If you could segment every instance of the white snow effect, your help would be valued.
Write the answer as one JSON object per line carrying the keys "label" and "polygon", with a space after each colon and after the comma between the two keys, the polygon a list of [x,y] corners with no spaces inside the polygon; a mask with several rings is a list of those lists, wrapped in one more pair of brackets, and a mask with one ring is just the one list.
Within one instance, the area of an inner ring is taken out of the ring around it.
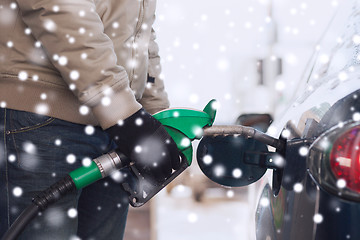
{"label": "white snow effect", "polygon": [[46,30],[50,32],[55,32],[57,28],[57,27],[56,23],[52,20],[50,19],[48,19],[44,21],[44,25],[43,25]]}
{"label": "white snow effect", "polygon": [[13,2],[10,4],[10,8],[14,10],[17,8],[17,4],[14,2]]}
{"label": "white snow effect", "polygon": [[37,75],[33,75],[32,78],[33,81],[38,81],[39,80],[39,76]]}
{"label": "white snow effect", "polygon": [[42,93],[40,96],[40,97],[42,100],[46,100],[47,98],[47,94],[46,93]]}
{"label": "white snow effect", "polygon": [[75,81],[79,79],[80,75],[80,74],[77,70],[73,70],[71,71],[69,77],[70,75],[70,79]]}
{"label": "white snow effect", "polygon": [[36,41],[34,45],[35,45],[36,48],[40,48],[41,46],[41,42],[40,41]]}
{"label": "white snow effect", "polygon": [[177,111],[174,111],[173,113],[173,117],[179,117],[180,115],[181,114]]}
{"label": "white snow effect", "polygon": [[323,216],[320,214],[318,213],[313,216],[313,221],[317,224],[321,223],[323,220]]}
{"label": "white snow effect", "polygon": [[194,93],[189,96],[189,101],[194,104],[198,102],[199,100],[199,95],[198,94],[194,94]]}
{"label": "white snow effect", "polygon": [[235,168],[232,172],[233,177],[238,178],[240,178],[242,176],[242,172],[241,169],[237,168]]}
{"label": "white snow effect", "polygon": [[333,7],[337,7],[339,3],[338,2],[337,0],[333,0],[331,3],[332,8]]}
{"label": "white snow effect", "polygon": [[229,198],[233,198],[235,194],[233,190],[229,190],[226,192],[226,196]]}
{"label": "white snow effect", "polygon": [[360,121],[360,113],[359,112],[355,112],[352,117],[354,121]]}
{"label": "white snow effect", "polygon": [[276,134],[277,132],[277,128],[274,126],[270,126],[267,131],[269,135],[273,135],[272,136]]}
{"label": "white snow effect", "polygon": [[68,154],[66,158],[67,163],[72,164],[74,164],[76,160],[76,156],[73,154]]}
{"label": "white snow effect", "polygon": [[82,53],[81,56],[82,59],[85,59],[89,56],[85,53]]}
{"label": "white snow effect", "polygon": [[48,225],[52,227],[61,227],[61,226],[64,222],[65,224],[66,218],[65,212],[64,212],[59,208],[49,208],[45,211],[44,212],[44,217],[47,224]]}
{"label": "white snow effect", "polygon": [[135,146],[134,151],[137,153],[141,153],[142,151],[142,147],[138,145],[139,146]]}
{"label": "white snow effect", "polygon": [[181,42],[179,38],[176,38],[173,42],[173,46],[177,48],[178,47],[181,45]]}
{"label": "white snow effect", "polygon": [[20,71],[18,74],[18,79],[22,81],[23,81],[27,80],[28,76],[28,73],[25,71]]}
{"label": "white snow effect", "polygon": [[302,192],[303,188],[303,185],[300,183],[295,183],[293,187],[293,190],[298,193]]}
{"label": "white snow effect", "polygon": [[117,124],[120,126],[123,126],[124,124],[124,120],[118,120]]}
{"label": "white snow effect", "polygon": [[137,126],[141,126],[143,123],[143,119],[139,118],[138,117],[135,121],[135,123]]}
{"label": "white snow effect", "polygon": [[320,147],[324,150],[328,149],[331,145],[328,139],[326,138],[324,138],[320,143]]}
{"label": "white snow effect", "polygon": [[286,129],[282,131],[281,136],[286,139],[290,137],[291,133],[288,129]]}
{"label": "white snow effect", "polygon": [[79,14],[80,17],[84,17],[86,14],[84,10],[80,10],[78,14]]}
{"label": "white snow effect", "polygon": [[193,134],[196,136],[200,136],[200,138],[203,134],[203,128],[199,127],[200,126],[195,126],[192,130]]}
{"label": "white snow effect", "polygon": [[182,147],[186,147],[190,146],[191,142],[190,139],[189,139],[186,137],[185,137],[181,140],[180,144]]}
{"label": "white snow effect", "polygon": [[229,93],[226,93],[224,96],[225,100],[230,100],[232,97],[233,96]]}
{"label": "white snow effect", "polygon": [[[231,20],[228,24],[229,27],[232,28],[235,26],[235,23],[232,21]],[[245,25],[248,25],[249,23],[248,21]],[[251,24],[252,23],[250,23],[250,24]]]}
{"label": "white snow effect", "polygon": [[283,157],[279,156],[276,156],[274,159],[270,159],[270,163],[271,161],[271,160],[273,161],[275,165],[279,167],[283,167],[285,165],[285,161]]}
{"label": "white snow effect", "polygon": [[337,180],[336,184],[339,189],[341,189],[345,188],[347,184],[346,181],[347,180],[342,179],[338,179],[340,180]]}
{"label": "white snow effect", "polygon": [[67,212],[67,214],[69,218],[73,218],[77,217],[78,214],[77,209],[73,208],[70,208]]}
{"label": "white snow effect", "polygon": [[1,101],[0,104],[1,109],[2,108],[6,108],[7,105],[5,101]]}
{"label": "white snow effect", "polygon": [[56,146],[60,146],[62,143],[63,142],[59,139],[56,139],[54,143],[55,143]]}
{"label": "white snow effect", "polygon": [[338,77],[340,81],[344,81],[348,79],[348,74],[346,72],[342,71],[338,74]]}
{"label": "white snow effect", "polygon": [[39,114],[46,115],[49,111],[49,106],[45,103],[40,103],[36,105],[35,108],[35,112]]}
{"label": "white snow effect", "polygon": [[86,131],[84,132],[88,135],[93,135],[95,131],[95,128],[93,126],[89,125],[87,125],[84,130]]}
{"label": "white snow effect", "polygon": [[59,12],[60,8],[58,5],[54,5],[52,9],[54,12]]}
{"label": "white snow effect", "polygon": [[102,207],[100,206],[98,206],[97,209],[99,211],[101,211]]}
{"label": "white snow effect", "polygon": [[118,183],[122,182],[123,178],[124,180],[124,175],[119,171],[114,171],[110,176],[114,181]]}
{"label": "white snow effect", "polygon": [[111,103],[111,98],[110,98],[106,96],[101,99],[101,104],[104,106],[109,106]]}
{"label": "white snow effect", "polygon": [[225,52],[227,49],[228,48],[224,45],[220,45],[219,48],[220,53],[221,52]]}
{"label": "white snow effect", "polygon": [[307,156],[307,155],[309,151],[308,147],[302,146],[304,147],[300,147],[299,152],[300,155],[303,156]]}
{"label": "white snow effect", "polygon": [[211,164],[213,160],[212,156],[210,155],[205,155],[203,158],[203,162],[207,165]]}
{"label": "white snow effect", "polygon": [[67,65],[68,61],[67,57],[63,56],[60,56],[58,59],[58,63],[62,66],[63,66]]}
{"label": "white snow effect", "polygon": [[208,19],[208,15],[206,14],[202,14],[201,17],[202,22],[203,21],[207,21]]}
{"label": "white snow effect", "polygon": [[218,59],[217,64],[217,69],[221,71],[227,71],[230,67],[230,63],[227,59],[223,58],[222,59]]}
{"label": "white snow effect", "polygon": [[286,85],[284,81],[280,80],[277,80],[275,84],[275,88],[277,91],[281,91],[280,92],[285,90],[286,89]]}
{"label": "white snow effect", "polygon": [[214,173],[216,177],[222,177],[225,173],[225,167],[221,165],[216,165],[213,169]]}
{"label": "white snow effect", "polygon": [[342,128],[344,126],[344,122],[339,122],[337,126],[340,128]]}
{"label": "white snow effect", "polygon": [[[251,22],[247,21],[246,23],[245,21],[244,27],[247,29],[253,28],[251,27],[253,26]],[[229,27],[234,27],[235,23],[234,22],[230,22],[229,25]]]}
{"label": "white snow effect", "polygon": [[31,29],[30,28],[26,28],[24,31],[24,32],[26,35],[30,35],[31,33]]}
{"label": "white snow effect", "polygon": [[26,153],[31,154],[36,154],[37,150],[36,146],[32,143],[28,141],[26,142],[24,142],[23,145],[23,149]]}
{"label": "white snow effect", "polygon": [[190,223],[194,223],[198,221],[198,215],[195,213],[189,213],[187,217],[187,219]]}
{"label": "white snow effect", "polygon": [[270,205],[270,201],[269,198],[265,197],[262,197],[260,200],[260,204],[262,207],[266,207]]}
{"label": "white snow effect", "polygon": [[14,45],[12,41],[8,41],[7,43],[7,47],[12,48]]}
{"label": "white snow effect", "polygon": [[88,107],[84,105],[82,105],[81,107],[80,105],[79,111],[81,115],[87,115],[88,114],[90,110],[89,107]]}
{"label": "white snow effect", "polygon": [[86,167],[87,167],[91,166],[92,162],[93,161],[89,158],[87,157],[82,160],[82,165]]}
{"label": "white snow effect", "polygon": [[28,141],[22,144],[22,148],[24,152],[21,152],[19,157],[18,158],[19,163],[20,161],[20,165],[22,168],[29,169],[35,169],[39,164],[40,159],[39,158],[36,154],[37,152],[37,147],[32,142]]}
{"label": "white snow effect", "polygon": [[76,40],[75,39],[74,37],[70,37],[68,41],[70,44],[74,44]]}
{"label": "white snow effect", "polygon": [[82,28],[79,28],[78,32],[81,34],[85,34],[86,32],[85,28],[81,27]]}
{"label": "white snow effect", "polygon": [[20,187],[14,187],[12,192],[15,197],[20,197],[23,193],[23,189]]}
{"label": "white snow effect", "polygon": [[16,160],[16,156],[14,154],[10,154],[8,157],[8,161],[11,162],[15,162]]}
{"label": "white snow effect", "polygon": [[70,84],[69,87],[70,90],[75,90],[76,89],[76,85],[74,84]]}
{"label": "white snow effect", "polygon": [[119,23],[117,22],[113,22],[112,25],[113,28],[116,29],[119,27]]}
{"label": "white snow effect", "polygon": [[143,23],[141,27],[143,29],[141,30],[145,30],[148,29],[148,25],[145,23]]}
{"label": "white snow effect", "polygon": [[58,61],[59,59],[59,55],[58,54],[54,54],[52,58],[53,58],[54,61]]}
{"label": "white snow effect", "polygon": [[319,56],[319,63],[324,64],[328,63],[330,59],[329,55],[327,54],[323,54]]}
{"label": "white snow effect", "polygon": [[354,35],[352,39],[354,44],[359,45],[360,43],[360,35],[356,35],[358,34]]}
{"label": "white snow effect", "polygon": [[127,62],[128,67],[132,68],[136,68],[138,63],[135,59],[132,59],[128,61]]}
{"label": "white snow effect", "polygon": [[194,43],[193,45],[193,49],[196,50],[197,50],[201,47],[200,46],[198,43]]}
{"label": "white snow effect", "polygon": [[81,240],[81,238],[77,236],[73,235],[74,236],[70,236],[69,240]]}
{"label": "white snow effect", "polygon": [[290,53],[285,56],[285,60],[289,65],[293,65],[294,66],[298,64],[298,59],[296,55],[291,53]]}

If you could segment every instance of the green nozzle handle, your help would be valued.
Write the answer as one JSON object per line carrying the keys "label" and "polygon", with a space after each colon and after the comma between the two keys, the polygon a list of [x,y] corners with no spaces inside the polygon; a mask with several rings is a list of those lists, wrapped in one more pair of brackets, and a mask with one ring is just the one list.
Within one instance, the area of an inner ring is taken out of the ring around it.
{"label": "green nozzle handle", "polygon": [[[200,139],[203,134],[203,128],[211,126],[214,121],[216,113],[216,100],[211,100],[206,106],[203,111],[183,108],[179,108],[167,109],[154,114],[154,118],[155,118],[162,123],[169,134],[173,139],[177,145],[179,151],[183,153],[189,166],[191,165],[193,151],[191,143],[194,139]],[[69,173],[75,184],[77,189],[80,189],[100,179],[110,175],[114,171],[124,167],[129,166],[130,162],[126,158],[120,159],[119,155],[114,151],[103,155],[93,160],[89,166],[84,166]]]}

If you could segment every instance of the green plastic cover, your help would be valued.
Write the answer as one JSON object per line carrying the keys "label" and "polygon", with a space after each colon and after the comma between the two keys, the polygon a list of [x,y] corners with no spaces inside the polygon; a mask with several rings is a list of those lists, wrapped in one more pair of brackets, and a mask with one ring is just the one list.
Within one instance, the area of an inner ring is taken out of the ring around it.
{"label": "green plastic cover", "polygon": [[169,134],[173,139],[177,145],[178,148],[185,156],[189,165],[191,165],[193,151],[191,143],[194,139],[200,139],[203,134],[203,128],[211,126],[215,120],[217,104],[216,100],[213,99],[206,105],[203,111],[192,109],[181,108],[177,108],[167,109],[154,114],[154,117],[162,123]]}

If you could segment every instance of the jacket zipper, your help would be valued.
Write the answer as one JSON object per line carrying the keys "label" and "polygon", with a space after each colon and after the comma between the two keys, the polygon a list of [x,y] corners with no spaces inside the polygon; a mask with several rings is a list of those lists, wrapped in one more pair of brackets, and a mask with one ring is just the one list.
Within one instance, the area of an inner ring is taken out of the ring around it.
{"label": "jacket zipper", "polygon": [[[132,45],[132,60],[135,60],[136,56],[136,49],[134,46],[136,42],[136,38],[137,39],[141,29],[142,24],[144,20],[145,10],[145,0],[142,0],[141,2],[139,14],[138,22],[135,29],[135,32]],[[131,83],[132,80],[135,72],[135,66],[133,66],[129,79]]]}

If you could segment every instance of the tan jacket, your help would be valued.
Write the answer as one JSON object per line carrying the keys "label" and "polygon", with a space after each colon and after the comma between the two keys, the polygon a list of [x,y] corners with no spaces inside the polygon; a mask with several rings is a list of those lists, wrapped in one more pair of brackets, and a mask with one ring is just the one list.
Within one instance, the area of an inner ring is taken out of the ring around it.
{"label": "tan jacket", "polygon": [[39,113],[82,124],[100,124],[103,128],[107,128],[136,112],[142,106],[151,113],[169,106],[163,83],[159,76],[161,71],[157,45],[154,41],[155,35],[152,26],[155,16],[156,0],[15,0],[0,0],[0,102],[2,107]]}

